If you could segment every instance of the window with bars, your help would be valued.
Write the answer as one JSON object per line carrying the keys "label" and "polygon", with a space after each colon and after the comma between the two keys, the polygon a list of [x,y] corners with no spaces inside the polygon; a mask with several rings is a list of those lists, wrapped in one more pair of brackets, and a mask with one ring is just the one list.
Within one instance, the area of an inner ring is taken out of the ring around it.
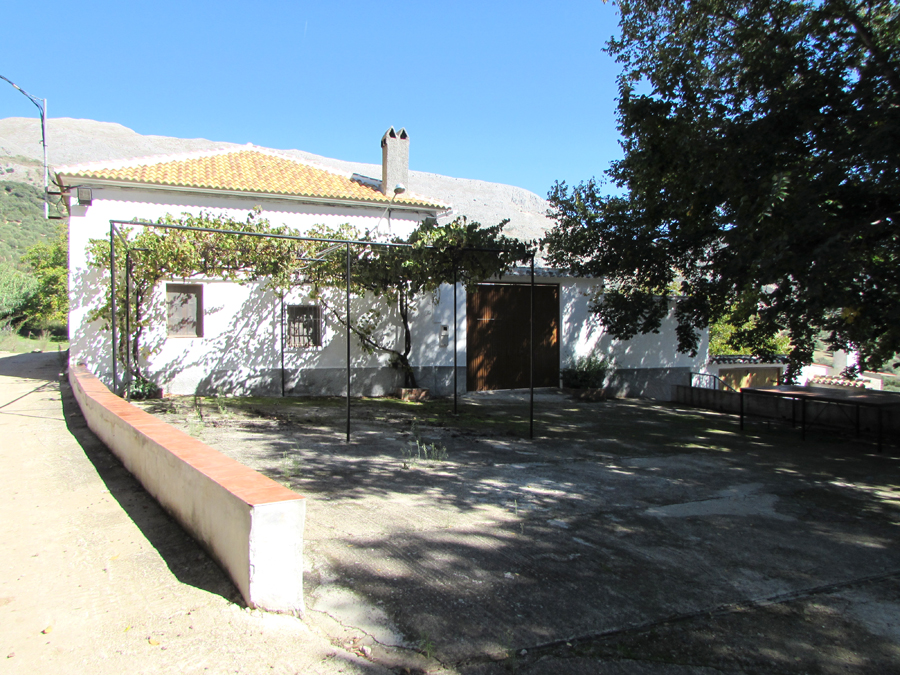
{"label": "window with bars", "polygon": [[321,308],[314,305],[288,305],[286,309],[287,313],[286,347],[294,349],[304,349],[322,346],[322,323]]}
{"label": "window with bars", "polygon": [[167,333],[169,337],[203,337],[203,318],[202,285],[188,284],[166,284],[167,320]]}

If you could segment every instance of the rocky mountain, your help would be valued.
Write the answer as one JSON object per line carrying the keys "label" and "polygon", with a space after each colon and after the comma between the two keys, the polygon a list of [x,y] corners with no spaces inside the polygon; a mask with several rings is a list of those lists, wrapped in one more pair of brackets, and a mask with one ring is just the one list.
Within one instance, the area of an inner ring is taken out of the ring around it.
{"label": "rocky mountain", "polygon": [[[547,202],[536,194],[518,187],[476,180],[450,177],[424,172],[410,171],[410,192],[441,200],[454,206],[453,216],[462,215],[487,225],[492,225],[507,217],[510,221],[505,233],[524,240],[539,239],[552,222],[546,216]],[[233,147],[239,144],[201,139],[187,139],[139,134],[119,124],[67,118],[51,118],[48,122],[48,153],[51,167],[115,159],[125,159]],[[6,180],[26,182],[36,185],[42,185],[40,126],[38,119],[8,118],[0,120],[0,170]],[[381,179],[381,165],[350,162],[316,155],[301,150],[291,149],[278,152],[343,172],[352,172]]]}

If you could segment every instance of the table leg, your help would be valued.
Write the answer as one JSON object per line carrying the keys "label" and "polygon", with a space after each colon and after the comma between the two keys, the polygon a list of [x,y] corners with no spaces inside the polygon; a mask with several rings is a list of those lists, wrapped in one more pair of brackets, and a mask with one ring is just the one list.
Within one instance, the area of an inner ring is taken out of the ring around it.
{"label": "table leg", "polygon": [[801,439],[805,441],[806,419],[806,402],[805,398],[801,398]]}

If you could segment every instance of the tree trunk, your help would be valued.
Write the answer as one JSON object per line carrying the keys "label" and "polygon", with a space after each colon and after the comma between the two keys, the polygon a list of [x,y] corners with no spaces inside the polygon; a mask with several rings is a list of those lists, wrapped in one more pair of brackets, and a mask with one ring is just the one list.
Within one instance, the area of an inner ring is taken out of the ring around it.
{"label": "tree trunk", "polygon": [[406,355],[400,354],[398,353],[397,359],[404,373],[404,388],[408,388],[415,389],[419,388],[412,368],[408,360]]}
{"label": "tree trunk", "polygon": [[[404,334],[404,347],[402,352],[377,342],[358,330],[356,326],[350,324],[349,328],[363,344],[370,348],[391,354],[396,360],[396,365],[404,371],[404,388],[419,388],[412,368],[408,359],[412,344],[408,313],[408,305],[402,297],[398,300],[398,310],[402,321]],[[329,311],[342,326],[347,326],[347,320],[324,300],[319,299],[324,308]]]}
{"label": "tree trunk", "polygon": [[140,351],[139,344],[142,328],[140,327],[142,294],[138,290],[135,295],[134,314],[135,312],[134,327],[134,334],[132,346],[132,356],[131,363],[134,377],[141,378],[141,370],[139,362],[139,355]]}
{"label": "tree trunk", "polygon": [[404,291],[401,291],[398,301],[398,306],[400,317],[402,321],[404,334],[404,348],[402,353],[398,353],[398,360],[404,372],[404,388],[418,388],[417,382],[412,368],[409,362],[408,357],[411,351],[412,342],[409,321],[409,307],[407,295]]}

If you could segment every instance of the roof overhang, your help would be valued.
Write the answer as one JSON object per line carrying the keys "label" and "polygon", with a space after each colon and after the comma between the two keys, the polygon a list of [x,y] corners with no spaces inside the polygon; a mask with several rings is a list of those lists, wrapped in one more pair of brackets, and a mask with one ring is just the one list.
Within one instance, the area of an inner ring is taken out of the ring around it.
{"label": "roof overhang", "polygon": [[225,196],[249,199],[264,199],[268,201],[281,201],[328,206],[341,206],[421,213],[427,213],[437,215],[450,212],[453,208],[448,206],[404,204],[392,202],[356,200],[331,197],[279,194],[186,186],[153,184],[92,177],[75,176],[57,172],[57,182],[62,188],[87,187],[106,187],[159,192],[169,192],[199,194],[210,196]]}

